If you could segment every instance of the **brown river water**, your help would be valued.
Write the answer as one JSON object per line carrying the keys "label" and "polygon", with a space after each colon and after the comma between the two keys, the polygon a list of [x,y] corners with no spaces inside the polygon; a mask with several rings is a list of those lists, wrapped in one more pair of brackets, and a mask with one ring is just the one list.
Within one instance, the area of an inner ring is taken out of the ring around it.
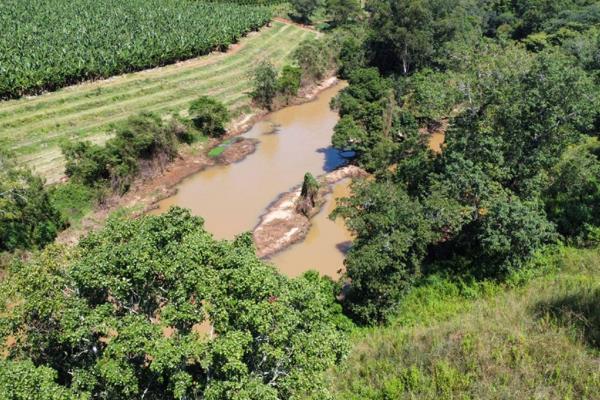
{"label": "brown river water", "polygon": [[[340,83],[321,92],[316,100],[300,105],[288,107],[270,114],[242,136],[259,140],[256,151],[238,163],[212,167],[191,176],[177,186],[177,194],[160,202],[159,213],[174,205],[191,209],[192,213],[205,218],[205,228],[218,239],[230,239],[240,233],[252,230],[267,206],[281,194],[301,183],[306,171],[316,176],[333,170],[345,163],[344,158],[330,146],[333,129],[338,119],[337,113],[330,110],[329,102],[346,84]],[[343,266],[343,256],[351,238],[343,222],[329,220],[328,216],[335,206],[335,198],[349,195],[349,181],[344,181],[335,185],[322,210],[312,221],[312,226],[305,240],[273,256],[270,261],[288,276],[296,276],[310,269],[317,270],[323,274],[336,277]]]}

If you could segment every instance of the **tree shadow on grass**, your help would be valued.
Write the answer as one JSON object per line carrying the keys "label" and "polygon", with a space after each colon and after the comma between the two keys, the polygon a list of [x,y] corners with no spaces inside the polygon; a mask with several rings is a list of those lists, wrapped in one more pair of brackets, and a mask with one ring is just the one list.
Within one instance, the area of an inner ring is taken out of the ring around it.
{"label": "tree shadow on grass", "polygon": [[581,292],[558,297],[552,300],[538,303],[535,310],[541,315],[548,315],[560,325],[573,330],[576,336],[589,346],[595,349],[600,349],[600,289],[586,289],[582,288]]}

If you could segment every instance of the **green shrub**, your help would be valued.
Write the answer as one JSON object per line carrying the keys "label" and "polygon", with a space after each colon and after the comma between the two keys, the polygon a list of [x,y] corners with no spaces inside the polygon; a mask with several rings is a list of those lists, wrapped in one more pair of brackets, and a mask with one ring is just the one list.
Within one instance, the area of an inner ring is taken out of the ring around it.
{"label": "green shrub", "polygon": [[301,79],[302,72],[300,68],[294,66],[286,65],[283,69],[280,76],[277,81],[277,87],[278,93],[284,97],[287,103],[289,99],[297,95],[300,87]]}
{"label": "green shrub", "polygon": [[64,224],[60,214],[51,202],[43,180],[26,169],[14,166],[10,160],[0,154],[0,251],[13,251],[17,249],[33,249],[40,248],[53,241]]}
{"label": "green shrub", "polygon": [[225,132],[225,127],[230,118],[230,115],[225,105],[212,97],[202,96],[191,104],[189,111],[190,117],[197,128],[203,133],[209,136],[216,137],[222,136]]}
{"label": "green shrub", "polygon": [[253,76],[253,90],[251,94],[253,101],[259,106],[271,110],[274,99],[277,93],[277,71],[273,64],[265,60],[260,63],[255,70]]}
{"label": "green shrub", "polygon": [[65,142],[61,147],[63,155],[66,161],[65,166],[65,171],[66,175],[83,184],[90,186],[94,186],[110,177],[110,173],[108,169],[109,159],[108,153],[104,147],[95,144],[88,141],[80,142]]}
{"label": "green shrub", "polygon": [[600,161],[594,153],[594,149],[600,149],[600,145],[596,140],[591,143],[579,146],[570,150],[564,158],[553,170],[551,175],[552,183],[544,194],[547,212],[550,219],[555,222],[560,233],[568,237],[586,236],[588,231],[595,226],[600,226]]}
{"label": "green shrub", "polygon": [[311,173],[307,172],[304,176],[301,193],[296,206],[296,210],[301,213],[308,217],[316,204],[320,185],[318,181],[314,177]]}
{"label": "green shrub", "polygon": [[73,181],[52,186],[49,191],[51,203],[60,213],[65,221],[67,221],[71,224],[78,222],[84,215],[92,209],[98,195],[97,191],[84,184]]}
{"label": "green shrub", "polygon": [[166,123],[154,114],[145,113],[128,119],[117,131],[115,137],[109,140],[103,147],[87,141],[63,144],[62,149],[66,162],[65,173],[74,181],[90,187],[100,187],[108,185],[114,190],[122,193],[127,190],[143,164],[154,164],[161,168],[175,157],[177,150],[177,141],[188,138],[189,134],[183,125],[172,122]]}
{"label": "green shrub", "polygon": [[302,69],[302,80],[304,84],[311,83],[323,79],[328,71],[332,68],[333,61],[331,51],[325,40],[313,39],[307,39],[300,43],[294,52],[293,57],[296,63]]}
{"label": "green shrub", "polygon": [[353,36],[349,36],[340,43],[340,48],[338,58],[338,75],[343,79],[348,79],[352,72],[360,68],[364,68],[366,63],[366,56],[364,47],[361,41]]}
{"label": "green shrub", "polygon": [[291,0],[291,3],[294,8],[296,14],[295,17],[297,17],[299,21],[305,23],[309,23],[311,15],[313,14],[319,5],[319,0]]}

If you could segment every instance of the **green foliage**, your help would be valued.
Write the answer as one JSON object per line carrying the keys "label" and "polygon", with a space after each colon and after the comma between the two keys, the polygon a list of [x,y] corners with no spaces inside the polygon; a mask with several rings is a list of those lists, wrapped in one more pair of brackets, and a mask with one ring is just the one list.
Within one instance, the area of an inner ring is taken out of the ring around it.
{"label": "green foliage", "polygon": [[294,66],[286,65],[283,69],[280,76],[277,80],[277,89],[278,93],[286,99],[286,103],[291,98],[296,97],[300,88],[302,72],[300,68]]}
{"label": "green foliage", "polygon": [[332,216],[346,217],[348,227],[357,238],[347,255],[346,262],[347,275],[353,279],[344,303],[351,315],[362,323],[372,323],[386,318],[391,307],[395,305],[402,296],[421,273],[421,260],[425,256],[428,244],[432,241],[432,234],[429,226],[430,222],[423,216],[422,207],[418,200],[413,200],[399,187],[384,183],[371,184],[365,182],[353,185],[353,196],[342,200]]}
{"label": "green foliage", "polygon": [[555,240],[554,227],[545,217],[544,213],[536,208],[535,204],[525,203],[514,197],[494,202],[483,217],[475,238],[481,250],[473,252],[480,255],[479,263],[484,268],[492,269],[482,275],[487,276],[504,276],[512,270],[519,270],[523,265],[524,260],[530,260],[536,251],[541,248],[544,244],[551,243]]}
{"label": "green foliage", "polygon": [[318,182],[311,173],[307,172],[304,176],[301,191],[301,198],[309,199],[314,205],[320,186]]}
{"label": "green foliage", "polygon": [[297,211],[304,214],[305,216],[310,217],[312,211],[316,205],[319,192],[320,184],[314,177],[311,173],[307,172],[304,176],[303,182],[299,199],[296,208]]}
{"label": "green foliage", "polygon": [[340,47],[338,65],[339,63],[338,72],[339,76],[344,79],[348,79],[353,71],[365,67],[366,61],[366,57],[365,50],[360,40],[353,36],[350,36],[344,39]]}
{"label": "green foliage", "polygon": [[225,125],[229,122],[230,116],[226,106],[219,101],[213,98],[205,96],[202,96],[191,104],[189,110],[189,114],[195,126],[203,133],[209,136],[216,137],[222,136],[225,132]]}
{"label": "green foliage", "polygon": [[74,395],[71,391],[55,383],[57,372],[50,368],[42,366],[37,367],[30,361],[8,361],[0,360],[0,393],[2,393],[3,399],[10,400],[68,400],[83,399],[83,397]]}
{"label": "green foliage", "polygon": [[274,98],[276,97],[278,87],[277,82],[277,71],[273,64],[266,60],[263,60],[254,71],[253,76],[253,90],[251,94],[252,98],[259,106],[271,110]]}
{"label": "green foliage", "polygon": [[546,204],[546,209],[550,219],[555,222],[560,233],[568,237],[580,237],[586,235],[592,226],[600,226],[600,173],[599,146],[597,140],[589,144],[580,145],[569,150],[565,157],[553,168],[550,176],[551,182],[544,195],[544,200]]}
{"label": "green foliage", "polygon": [[487,3],[484,9],[487,35],[497,36],[509,35],[515,39],[522,39],[542,31],[554,32],[564,27],[575,29],[584,29],[600,21],[600,9],[596,1],[565,0],[557,1],[545,0],[541,1],[523,0],[512,1],[500,0],[495,0]]}
{"label": "green foliage", "polygon": [[101,187],[109,184],[113,190],[123,193],[127,190],[138,172],[151,164],[156,164],[161,168],[175,157],[177,141],[188,137],[187,130],[179,124],[174,122],[166,123],[154,114],[145,113],[127,120],[125,124],[118,128],[115,137],[107,141],[104,147],[88,142],[67,142],[62,145],[63,154],[66,160],[65,173],[76,182],[91,187]]}
{"label": "green foliage", "polygon": [[326,10],[331,19],[334,26],[340,26],[354,22],[359,16],[361,12],[361,3],[357,0],[326,0]]}
{"label": "green foliage", "polygon": [[39,249],[48,243],[52,242],[64,224],[60,214],[53,204],[41,178],[33,174],[29,170],[14,166],[11,160],[0,152],[0,251],[13,251],[17,249]]}
{"label": "green foliage", "polygon": [[21,365],[35,365],[42,373],[37,378],[55,392],[72,394],[76,398],[123,398],[180,399],[186,398],[237,399],[293,398],[302,394],[324,393],[321,373],[340,359],[346,352],[345,332],[349,326],[334,298],[335,284],[313,272],[293,280],[286,278],[255,256],[251,236],[245,233],[232,241],[216,241],[202,228],[203,220],[175,207],[159,217],[145,217],[134,220],[110,219],[105,228],[84,238],[75,249],[51,247],[29,262],[15,264],[0,288],[0,344],[10,337],[18,338],[2,357],[11,368],[0,372],[0,397],[5,398],[15,391],[30,390],[30,375],[22,374],[13,387],[2,386],[2,377]]}
{"label": "green foliage", "polygon": [[523,196],[539,190],[541,173],[557,163],[566,147],[578,139],[578,132],[589,130],[592,125],[598,98],[594,83],[584,71],[574,65],[570,59],[554,51],[539,53],[530,65],[517,64],[522,57],[518,52],[507,52],[493,67],[498,72],[487,79],[480,79],[474,87],[473,95],[479,99],[470,110],[455,120],[454,126],[448,133],[446,140],[446,152],[464,154],[482,166],[488,175]]}
{"label": "green foliage", "polygon": [[95,190],[83,184],[70,181],[65,183],[52,186],[49,190],[50,200],[54,208],[56,208],[61,215],[63,219],[71,224],[78,222],[84,215],[92,209],[97,198],[98,194]]}
{"label": "green foliage", "polygon": [[81,142],[66,142],[61,147],[63,155],[66,161],[65,166],[65,172],[67,176],[72,177],[75,181],[90,187],[96,186],[99,182],[107,180],[111,176],[107,167],[109,162],[109,155],[106,149],[88,141]]}
{"label": "green foliage", "polygon": [[319,5],[319,0],[289,0],[294,8],[295,15],[301,22],[306,23],[310,23],[310,18],[315,11]]}
{"label": "green foliage", "polygon": [[350,85],[339,94],[332,104],[338,111],[341,118],[335,127],[332,142],[335,147],[345,150],[354,151],[361,166],[372,171],[394,161],[401,152],[400,142],[416,134],[414,119],[406,118],[399,114],[396,100],[391,81],[381,76],[375,68],[364,68],[353,71],[349,78]]}
{"label": "green foliage", "polygon": [[303,84],[308,84],[313,83],[322,79],[326,76],[327,72],[333,68],[333,60],[332,49],[328,46],[328,42],[322,39],[314,39],[310,38],[301,42],[294,52],[292,56],[296,63],[302,69],[302,80]]}
{"label": "green foliage", "polygon": [[371,50],[372,62],[383,71],[391,71],[406,75],[417,69],[431,64],[435,59],[443,54],[445,44],[455,38],[462,38],[477,30],[477,19],[468,15],[469,4],[465,2],[458,2],[447,0],[402,0],[398,1],[382,0],[375,0],[368,5],[371,12],[371,33],[367,43]]}
{"label": "green foliage", "polygon": [[463,95],[458,89],[451,73],[439,73],[427,68],[414,73],[411,77],[398,80],[398,90],[400,94],[403,109],[409,112],[422,124],[427,124],[434,123],[450,115],[453,108],[463,100]]}
{"label": "green foliage", "polygon": [[[374,174],[376,180],[362,184],[354,200],[343,201],[336,212],[344,216],[357,237],[346,259],[347,275],[352,284],[344,305],[359,321],[369,323],[385,319],[419,275],[441,272],[480,279],[506,279],[524,269],[545,246],[558,240],[555,223],[561,233],[593,243],[597,231],[595,185],[597,154],[565,158],[565,151],[587,134],[597,134],[599,101],[597,79],[591,72],[595,36],[587,31],[579,54],[573,41],[579,35],[558,29],[541,48],[531,36],[527,47],[509,41],[477,38],[477,24],[485,11],[466,1],[452,8],[449,2],[419,1],[381,2],[370,4],[373,14],[369,24],[370,38],[365,45],[373,68],[356,69],[349,74],[349,85],[333,103],[341,117],[334,131],[333,146],[356,152],[356,162]],[[433,154],[425,149],[427,139],[419,134],[441,129],[445,137],[442,154]],[[400,242],[386,242],[387,237],[407,231],[413,232]],[[553,46],[570,42],[570,55]],[[404,215],[407,209],[418,215],[411,218],[389,216]],[[411,239],[424,247],[410,247]],[[459,15],[471,16],[461,23]],[[370,229],[356,229],[364,225]]]}
{"label": "green foliage", "polygon": [[3,31],[0,37],[0,63],[3,67],[3,72],[0,76],[0,98],[20,96],[24,94],[56,89],[83,80],[110,76],[161,65],[204,54],[214,49],[225,49],[240,38],[244,33],[257,29],[271,19],[270,10],[266,7],[181,0],[135,0],[124,2],[113,0],[53,0],[33,1],[7,0],[2,3],[0,22]]}

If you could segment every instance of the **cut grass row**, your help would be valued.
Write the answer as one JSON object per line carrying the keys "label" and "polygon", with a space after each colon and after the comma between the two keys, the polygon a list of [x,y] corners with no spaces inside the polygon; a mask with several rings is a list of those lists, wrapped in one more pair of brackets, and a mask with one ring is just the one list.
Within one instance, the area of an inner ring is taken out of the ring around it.
{"label": "cut grass row", "polygon": [[[14,101],[4,102],[0,107],[0,117],[2,121],[0,127],[13,122],[18,118],[21,123],[40,115],[48,115],[47,109],[51,107],[53,112],[86,109],[90,107],[94,107],[101,102],[111,98],[126,96],[131,97],[140,94],[148,94],[160,89],[165,79],[169,78],[171,83],[180,83],[191,76],[195,78],[204,78],[216,73],[223,73],[233,68],[240,67],[244,61],[249,61],[244,56],[248,53],[253,55],[266,49],[272,42],[273,38],[284,33],[291,26],[282,25],[262,32],[260,46],[256,45],[245,46],[234,56],[225,53],[215,54],[181,63],[182,68],[159,68],[122,76],[117,79],[101,81],[101,85],[87,84],[76,86],[44,96],[39,96],[31,99],[23,105],[21,101]],[[207,68],[213,64],[217,64],[216,68]],[[193,68],[207,66],[205,69]]]}
{"label": "cut grass row", "polygon": [[[143,104],[139,105],[139,98],[143,98],[148,103],[156,104],[171,100],[174,98],[180,98],[182,94],[193,95],[194,90],[207,90],[216,86],[222,82],[223,78],[231,78],[230,74],[219,74],[219,71],[213,71],[218,76],[208,82],[198,81],[187,81],[184,88],[174,84],[179,82],[168,82],[168,85],[161,84],[163,90],[159,87],[159,91],[154,94],[159,98],[147,95],[141,96],[125,101],[106,99],[103,106],[82,112],[72,113],[66,115],[61,118],[50,118],[50,125],[44,121],[40,124],[30,124],[21,125],[21,129],[32,129],[28,133],[33,134],[37,131],[44,131],[61,126],[61,123],[67,125],[73,119],[82,122],[89,119],[95,120],[99,117],[106,117],[109,115],[115,116],[113,112],[115,103],[122,109],[131,105],[135,107],[139,106],[143,107]],[[237,74],[241,71],[245,69],[246,65],[238,67],[233,73]],[[88,129],[94,127],[78,124],[77,128],[83,128]],[[45,135],[45,141],[52,136]],[[24,142],[25,146],[30,143]],[[165,90],[165,86],[170,88]],[[30,139],[32,135],[27,135]],[[72,131],[64,133],[72,133]]]}
{"label": "cut grass row", "polygon": [[240,48],[225,54],[219,53],[164,67],[116,77],[107,80],[82,84],[32,98],[0,102],[0,141],[14,151],[20,162],[25,163],[43,175],[51,182],[62,176],[62,159],[58,145],[64,140],[87,139],[100,143],[109,137],[115,125],[133,115],[147,111],[165,114],[184,111],[195,98],[202,95],[212,95],[227,104],[234,113],[249,106],[250,100],[247,92],[251,89],[250,77],[252,69],[261,58],[271,59],[278,67],[288,61],[291,53],[302,40],[316,34],[296,26],[275,21],[271,27],[244,39],[239,43]]}

